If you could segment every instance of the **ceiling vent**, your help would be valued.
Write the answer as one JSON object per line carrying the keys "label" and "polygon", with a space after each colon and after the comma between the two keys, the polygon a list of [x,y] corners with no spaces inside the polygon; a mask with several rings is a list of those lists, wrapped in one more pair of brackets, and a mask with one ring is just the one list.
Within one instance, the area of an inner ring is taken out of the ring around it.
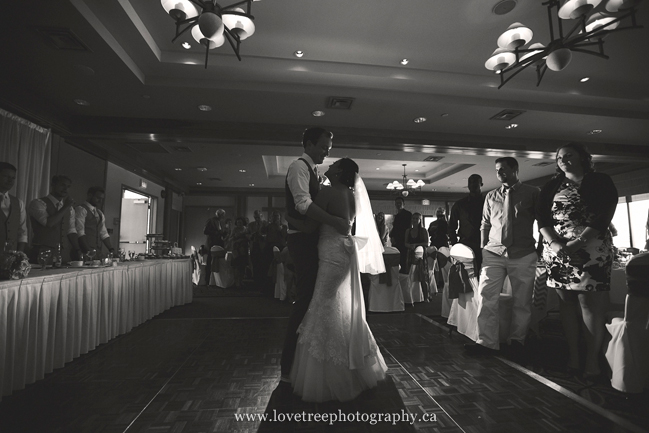
{"label": "ceiling vent", "polygon": [[129,147],[136,150],[141,153],[171,153],[167,149],[156,143],[126,143]]}
{"label": "ceiling vent", "polygon": [[489,119],[492,120],[498,120],[509,121],[522,114],[526,111],[522,110],[514,110],[508,109],[500,112],[494,116]]}
{"label": "ceiling vent", "polygon": [[85,51],[89,52],[91,51],[70,29],[53,27],[37,27],[36,30],[43,38],[46,43],[52,48],[60,50]]}
{"label": "ceiling vent", "polygon": [[184,146],[171,146],[171,149],[175,152],[189,153],[193,152],[190,147]]}
{"label": "ceiling vent", "polygon": [[347,97],[330,97],[327,102],[327,108],[336,109],[343,109],[347,110],[351,109],[351,106],[355,98]]}
{"label": "ceiling vent", "polygon": [[433,162],[437,162],[444,158],[440,156],[429,156],[424,159],[424,161]]}
{"label": "ceiling vent", "polygon": [[543,167],[548,166],[554,164],[553,162],[540,162],[532,165],[538,167]]}

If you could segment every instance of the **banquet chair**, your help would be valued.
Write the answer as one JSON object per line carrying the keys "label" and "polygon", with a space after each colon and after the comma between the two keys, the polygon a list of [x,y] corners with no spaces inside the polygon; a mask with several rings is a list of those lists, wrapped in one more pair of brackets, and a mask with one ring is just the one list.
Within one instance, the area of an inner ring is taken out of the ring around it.
{"label": "banquet chair", "polygon": [[[425,299],[423,293],[421,279],[422,278],[417,267],[422,265],[412,264],[409,270],[409,274],[400,274],[400,281],[404,302],[411,303],[413,306],[415,302],[423,302]],[[423,247],[417,246],[414,252],[415,259],[418,261],[423,260],[424,252]],[[406,284],[404,285],[404,280]]]}
{"label": "banquet chair", "polygon": [[620,391],[630,393],[641,393],[645,389],[649,389],[649,253],[635,255],[626,266],[627,285],[630,292],[626,295],[624,317],[613,317],[606,326],[610,336],[610,340],[605,346],[605,355],[612,372],[611,383],[612,387]]}
{"label": "banquet chair", "polygon": [[369,311],[380,312],[405,311],[404,300],[399,277],[399,263],[400,255],[399,250],[393,247],[385,246],[383,256],[386,272],[379,275],[370,275],[369,306]]}
{"label": "banquet chair", "polygon": [[473,251],[467,246],[461,243],[457,243],[450,248],[450,254],[452,265],[449,277],[449,282],[448,289],[449,295],[452,299],[452,304],[449,313],[447,324],[456,327],[458,332],[466,336],[475,342],[478,337],[477,319],[478,305],[478,276],[475,272],[474,262],[475,258]]}
{"label": "banquet chair", "polygon": [[281,252],[277,246],[273,246],[273,262],[272,266],[276,267],[275,268],[275,286],[274,297],[282,301],[286,299],[287,292],[284,271],[284,265],[281,258]]}
{"label": "banquet chair", "polygon": [[440,247],[438,250],[438,257],[437,259],[439,268],[441,272],[443,281],[443,287],[440,288],[437,284],[438,291],[441,291],[442,295],[441,312],[441,316],[448,319],[452,304],[452,299],[449,299],[448,284],[448,278],[451,266],[450,257],[450,249],[447,247]]}
{"label": "banquet chair", "polygon": [[192,283],[195,285],[206,285],[205,269],[205,265],[202,261],[202,257],[199,255],[194,246],[191,246],[191,251],[192,273]]}
{"label": "banquet chair", "polygon": [[234,284],[234,274],[229,259],[229,254],[223,247],[217,246],[213,246],[210,251],[212,259],[210,280],[209,281],[209,285],[216,286],[226,289]]}
{"label": "banquet chair", "polygon": [[286,300],[290,302],[295,302],[296,294],[295,269],[288,250],[288,247],[284,247],[280,253],[280,259],[283,265],[284,271],[284,279],[286,287]]}

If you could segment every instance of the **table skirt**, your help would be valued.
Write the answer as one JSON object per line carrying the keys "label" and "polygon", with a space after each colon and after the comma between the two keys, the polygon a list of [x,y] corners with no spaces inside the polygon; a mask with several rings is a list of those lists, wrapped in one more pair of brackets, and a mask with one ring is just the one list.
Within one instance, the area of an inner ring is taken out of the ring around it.
{"label": "table skirt", "polygon": [[74,269],[47,271],[33,270],[28,278],[21,280],[4,281],[0,283],[0,398],[43,378],[46,374],[85,353],[140,324],[173,306],[185,304],[192,301],[192,266],[190,260],[157,260],[121,264],[116,267],[78,270]]}

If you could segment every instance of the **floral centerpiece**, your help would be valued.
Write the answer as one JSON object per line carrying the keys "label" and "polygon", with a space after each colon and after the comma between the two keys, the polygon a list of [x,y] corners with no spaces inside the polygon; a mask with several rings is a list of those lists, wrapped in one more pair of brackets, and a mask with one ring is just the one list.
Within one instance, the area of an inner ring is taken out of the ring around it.
{"label": "floral centerpiece", "polygon": [[17,251],[5,251],[0,253],[0,280],[10,279],[12,280],[26,278],[31,269],[31,265],[29,262],[28,258],[23,252]]}

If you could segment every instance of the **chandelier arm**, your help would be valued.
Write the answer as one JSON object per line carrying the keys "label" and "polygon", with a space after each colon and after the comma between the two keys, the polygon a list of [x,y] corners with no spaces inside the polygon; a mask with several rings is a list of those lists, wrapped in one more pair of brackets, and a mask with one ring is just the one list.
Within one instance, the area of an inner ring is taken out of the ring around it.
{"label": "chandelier arm", "polygon": [[205,59],[205,69],[207,69],[208,63],[209,46],[209,42],[208,42],[204,45],[206,46]]}
{"label": "chandelier arm", "polygon": [[[521,66],[514,66],[509,68],[503,69],[500,75],[501,77],[501,85],[497,88],[499,89],[502,87],[510,80],[522,71],[526,69],[533,63],[529,59],[533,59],[536,55],[527,60],[525,64],[515,64]],[[511,72],[511,73],[505,80],[504,74]],[[543,53],[539,53],[540,56]]]}
{"label": "chandelier arm", "polygon": [[537,75],[537,82],[536,86],[538,87],[540,84],[548,68],[546,63],[542,63],[544,64],[539,64],[536,69]]}
{"label": "chandelier arm", "polygon": [[566,42],[577,29],[580,29],[585,30],[585,22],[586,16],[582,15],[579,20],[565,36],[562,35],[562,42]]}
{"label": "chandelier arm", "polygon": [[571,48],[571,51],[576,52],[584,53],[596,56],[602,58],[609,60],[609,56],[602,53],[604,52],[599,52],[588,50],[577,48]]}
{"label": "chandelier arm", "polygon": [[549,1],[541,4],[543,5],[547,5],[548,19],[550,35],[550,40],[554,40],[554,32],[552,14],[552,8],[554,3],[553,1]]}
{"label": "chandelier arm", "polygon": [[250,11],[252,0],[242,0],[240,1],[221,8],[223,10],[227,10],[232,8],[236,8],[236,7],[241,5],[246,4],[248,8],[248,13],[249,15]]}
{"label": "chandelier arm", "polygon": [[[176,24],[176,35],[172,40],[172,44],[179,37],[194,26],[197,22],[197,18],[196,17],[189,20],[184,20],[183,22],[179,23]],[[188,21],[193,21],[190,23],[183,29],[179,32],[179,28],[183,23],[190,22]]]}
{"label": "chandelier arm", "polygon": [[[233,34],[227,26],[225,26],[224,29],[224,35],[230,44],[233,50],[239,61],[241,61],[242,60],[239,52],[240,44],[240,40],[237,36]],[[236,40],[236,44],[235,46],[235,42]]]}

